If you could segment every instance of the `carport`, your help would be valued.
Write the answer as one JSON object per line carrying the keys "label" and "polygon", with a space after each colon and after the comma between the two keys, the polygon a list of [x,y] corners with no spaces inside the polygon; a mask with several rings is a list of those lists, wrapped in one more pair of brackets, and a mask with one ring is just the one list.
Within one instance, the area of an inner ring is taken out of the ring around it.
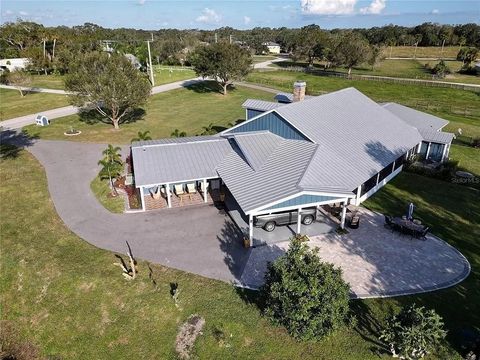
{"label": "carport", "polygon": [[[335,230],[338,225],[318,210],[319,205],[313,204],[309,204],[303,208],[317,206],[317,211],[316,221],[309,225],[305,225],[300,222],[300,215],[296,224],[281,226],[277,226],[274,231],[268,232],[262,228],[253,226],[253,220],[256,215],[246,215],[234,198],[228,191],[225,200],[225,205],[230,216],[235,223],[243,233],[244,238],[248,238],[252,247],[271,244],[288,240],[298,234],[313,236],[326,234]],[[345,220],[346,206],[343,206],[342,219],[340,226],[344,228]],[[279,209],[280,212],[286,209]],[[266,213],[273,213],[270,211]],[[299,214],[301,215],[301,210]]]}

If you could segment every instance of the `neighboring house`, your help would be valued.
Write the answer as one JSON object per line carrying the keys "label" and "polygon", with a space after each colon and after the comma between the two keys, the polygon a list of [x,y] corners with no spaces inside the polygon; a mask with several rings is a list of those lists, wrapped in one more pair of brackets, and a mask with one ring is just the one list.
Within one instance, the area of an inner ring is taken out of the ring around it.
{"label": "neighboring house", "polygon": [[265,46],[268,48],[269,53],[274,54],[280,54],[281,49],[280,45],[274,42],[265,42],[261,44]]}
{"label": "neighboring house", "polygon": [[[396,114],[396,104],[379,105],[353,87],[319,96],[306,97],[304,82],[296,82],[292,97],[281,94],[280,99],[290,98],[290,103],[279,103],[251,100],[245,102],[248,120],[222,132],[218,135],[166,139],[136,142],[132,144],[132,155],[136,187],[140,190],[143,210],[148,209],[152,194],[164,193],[166,207],[172,207],[174,186],[192,183],[204,189],[209,186],[213,193],[222,186],[225,192],[235,200],[244,217],[248,218],[249,240],[253,241],[253,225],[256,216],[269,213],[336,203],[352,203],[358,205],[374,193],[400,172],[405,161],[412,155],[420,152],[424,142],[434,144],[430,131],[444,137],[435,123],[437,118],[421,112]],[[420,114],[433,123],[424,128]],[[341,227],[345,224],[345,206],[341,216]],[[204,194],[203,201],[209,201],[208,194]]]}
{"label": "neighboring house", "polygon": [[8,59],[0,59],[0,67],[2,68],[6,68],[10,71],[18,70],[22,70],[26,68],[28,66],[29,60],[28,58],[12,58]]}

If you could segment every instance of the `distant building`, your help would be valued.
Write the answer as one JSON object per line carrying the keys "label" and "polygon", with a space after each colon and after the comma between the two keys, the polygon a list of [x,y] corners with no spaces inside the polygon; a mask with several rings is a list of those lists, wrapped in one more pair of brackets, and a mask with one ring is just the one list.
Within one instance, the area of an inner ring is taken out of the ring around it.
{"label": "distant building", "polygon": [[141,64],[138,58],[132,54],[125,54],[125,56],[131,63],[136,69],[140,69],[142,65]]}
{"label": "distant building", "polygon": [[272,54],[280,54],[281,49],[279,44],[274,42],[264,42],[262,45],[266,46],[268,48],[268,52]]}
{"label": "distant building", "polygon": [[25,69],[29,62],[29,58],[11,58],[9,59],[0,59],[0,67],[3,69],[7,69],[10,71],[18,70],[22,70]]}

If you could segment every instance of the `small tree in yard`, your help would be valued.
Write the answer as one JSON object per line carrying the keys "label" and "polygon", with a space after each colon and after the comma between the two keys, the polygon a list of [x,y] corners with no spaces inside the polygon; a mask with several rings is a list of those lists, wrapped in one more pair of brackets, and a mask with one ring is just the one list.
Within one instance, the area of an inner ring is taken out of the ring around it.
{"label": "small tree in yard", "polygon": [[70,99],[72,104],[80,107],[93,106],[98,112],[112,123],[115,129],[119,129],[119,125],[124,118],[137,107],[145,103],[150,95],[151,86],[145,76],[136,69],[125,56],[116,54],[110,55],[104,53],[92,52],[79,57],[71,66],[65,82],[65,89],[72,92]]}
{"label": "small tree in yard", "polygon": [[252,61],[251,54],[246,50],[234,44],[224,43],[218,43],[197,48],[191,57],[191,62],[197,75],[204,77],[210,77],[217,81],[218,84],[222,86],[223,94],[227,95],[227,87],[235,80],[240,80],[246,76],[251,69]]}
{"label": "small tree in yard", "polygon": [[421,359],[429,352],[433,350],[446,335],[446,331],[443,330],[443,322],[441,317],[433,310],[428,310],[423,307],[418,307],[414,304],[402,309],[398,315],[394,315],[387,319],[387,324],[385,328],[381,333],[380,339],[386,342],[389,347],[391,352],[394,357],[399,357],[403,359]]}
{"label": "small tree in yard", "polygon": [[370,49],[370,55],[368,59],[368,64],[371,65],[371,68],[372,72],[375,68],[375,65],[383,58],[384,58],[383,54],[383,50],[380,46],[376,45],[372,45]]}
{"label": "small tree in yard", "polygon": [[265,284],[261,290],[265,303],[265,314],[276,324],[283,325],[293,337],[303,340],[319,339],[329,334],[343,325],[347,319],[349,311],[349,287],[341,277],[341,269],[335,267],[331,264],[322,262],[315,251],[309,249],[307,245],[298,238],[294,238],[291,242],[289,249],[285,254],[269,265],[265,278]]}
{"label": "small tree in yard", "polygon": [[446,74],[450,74],[450,70],[446,64],[442,59],[440,62],[436,64],[432,70],[433,74],[440,78],[444,78]]}
{"label": "small tree in yard", "polygon": [[15,70],[9,73],[8,72],[7,79],[8,83],[13,86],[19,91],[22,98],[25,94],[24,86],[25,87],[29,87],[31,84],[32,80],[30,74],[22,70]]}
{"label": "small tree in yard", "polygon": [[479,49],[475,47],[462,47],[459,51],[457,55],[457,60],[462,62],[464,68],[468,68],[472,62],[476,59],[479,52]]}
{"label": "small tree in yard", "polygon": [[337,39],[336,45],[330,55],[332,63],[339,66],[345,66],[348,70],[348,75],[350,78],[351,74],[352,68],[365,62],[369,59],[371,50],[368,42],[362,35],[352,32],[346,32]]}
{"label": "small tree in yard", "polygon": [[97,163],[102,167],[99,173],[100,179],[109,179],[112,190],[115,195],[118,195],[113,182],[113,179],[118,177],[122,174],[123,170],[123,162],[120,155],[121,147],[115,147],[109,144],[107,148],[102,152],[104,158]]}
{"label": "small tree in yard", "polygon": [[138,141],[145,141],[152,140],[151,136],[150,135],[150,131],[148,130],[144,131],[138,131],[137,136],[136,138],[131,139],[131,143]]}

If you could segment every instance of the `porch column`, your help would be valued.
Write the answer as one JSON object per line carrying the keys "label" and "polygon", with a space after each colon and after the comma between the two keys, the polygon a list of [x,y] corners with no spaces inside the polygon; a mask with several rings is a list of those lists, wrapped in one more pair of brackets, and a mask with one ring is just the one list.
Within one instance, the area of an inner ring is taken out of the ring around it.
{"label": "porch column", "polygon": [[395,170],[395,168],[396,160],[395,160],[392,165],[392,174]]}
{"label": "porch column", "polygon": [[345,199],[343,203],[342,211],[341,216],[341,222],[340,226],[343,230],[345,227],[345,222],[347,206],[347,199]]}
{"label": "porch column", "polygon": [[378,185],[379,182],[380,172],[377,173],[376,185]]}
{"label": "porch column", "polygon": [[171,208],[171,197],[170,188],[170,184],[167,183],[166,186],[167,200],[168,208]]}
{"label": "porch column", "polygon": [[253,245],[253,215],[251,214],[249,214],[249,239],[250,247],[254,246]]}
{"label": "porch column", "polygon": [[428,160],[429,151],[430,151],[431,142],[429,142],[427,148],[425,155],[425,160]]}
{"label": "porch column", "polygon": [[441,162],[445,162],[444,161],[446,154],[447,146],[449,145],[445,144],[444,143],[443,151],[442,155]]}
{"label": "porch column", "polygon": [[360,205],[361,189],[362,185],[361,185],[357,188],[356,199],[355,204],[356,206]]}
{"label": "porch column", "polygon": [[301,212],[302,208],[300,208],[298,209],[297,222],[297,229],[296,234],[299,235],[300,235],[301,231]]}
{"label": "porch column", "polygon": [[144,195],[144,187],[140,187],[140,195],[142,207],[143,212],[144,211],[146,211],[146,209]]}
{"label": "porch column", "polygon": [[208,197],[207,181],[206,179],[203,179],[203,186],[204,191],[203,193],[204,201],[206,204],[208,200],[207,195]]}

